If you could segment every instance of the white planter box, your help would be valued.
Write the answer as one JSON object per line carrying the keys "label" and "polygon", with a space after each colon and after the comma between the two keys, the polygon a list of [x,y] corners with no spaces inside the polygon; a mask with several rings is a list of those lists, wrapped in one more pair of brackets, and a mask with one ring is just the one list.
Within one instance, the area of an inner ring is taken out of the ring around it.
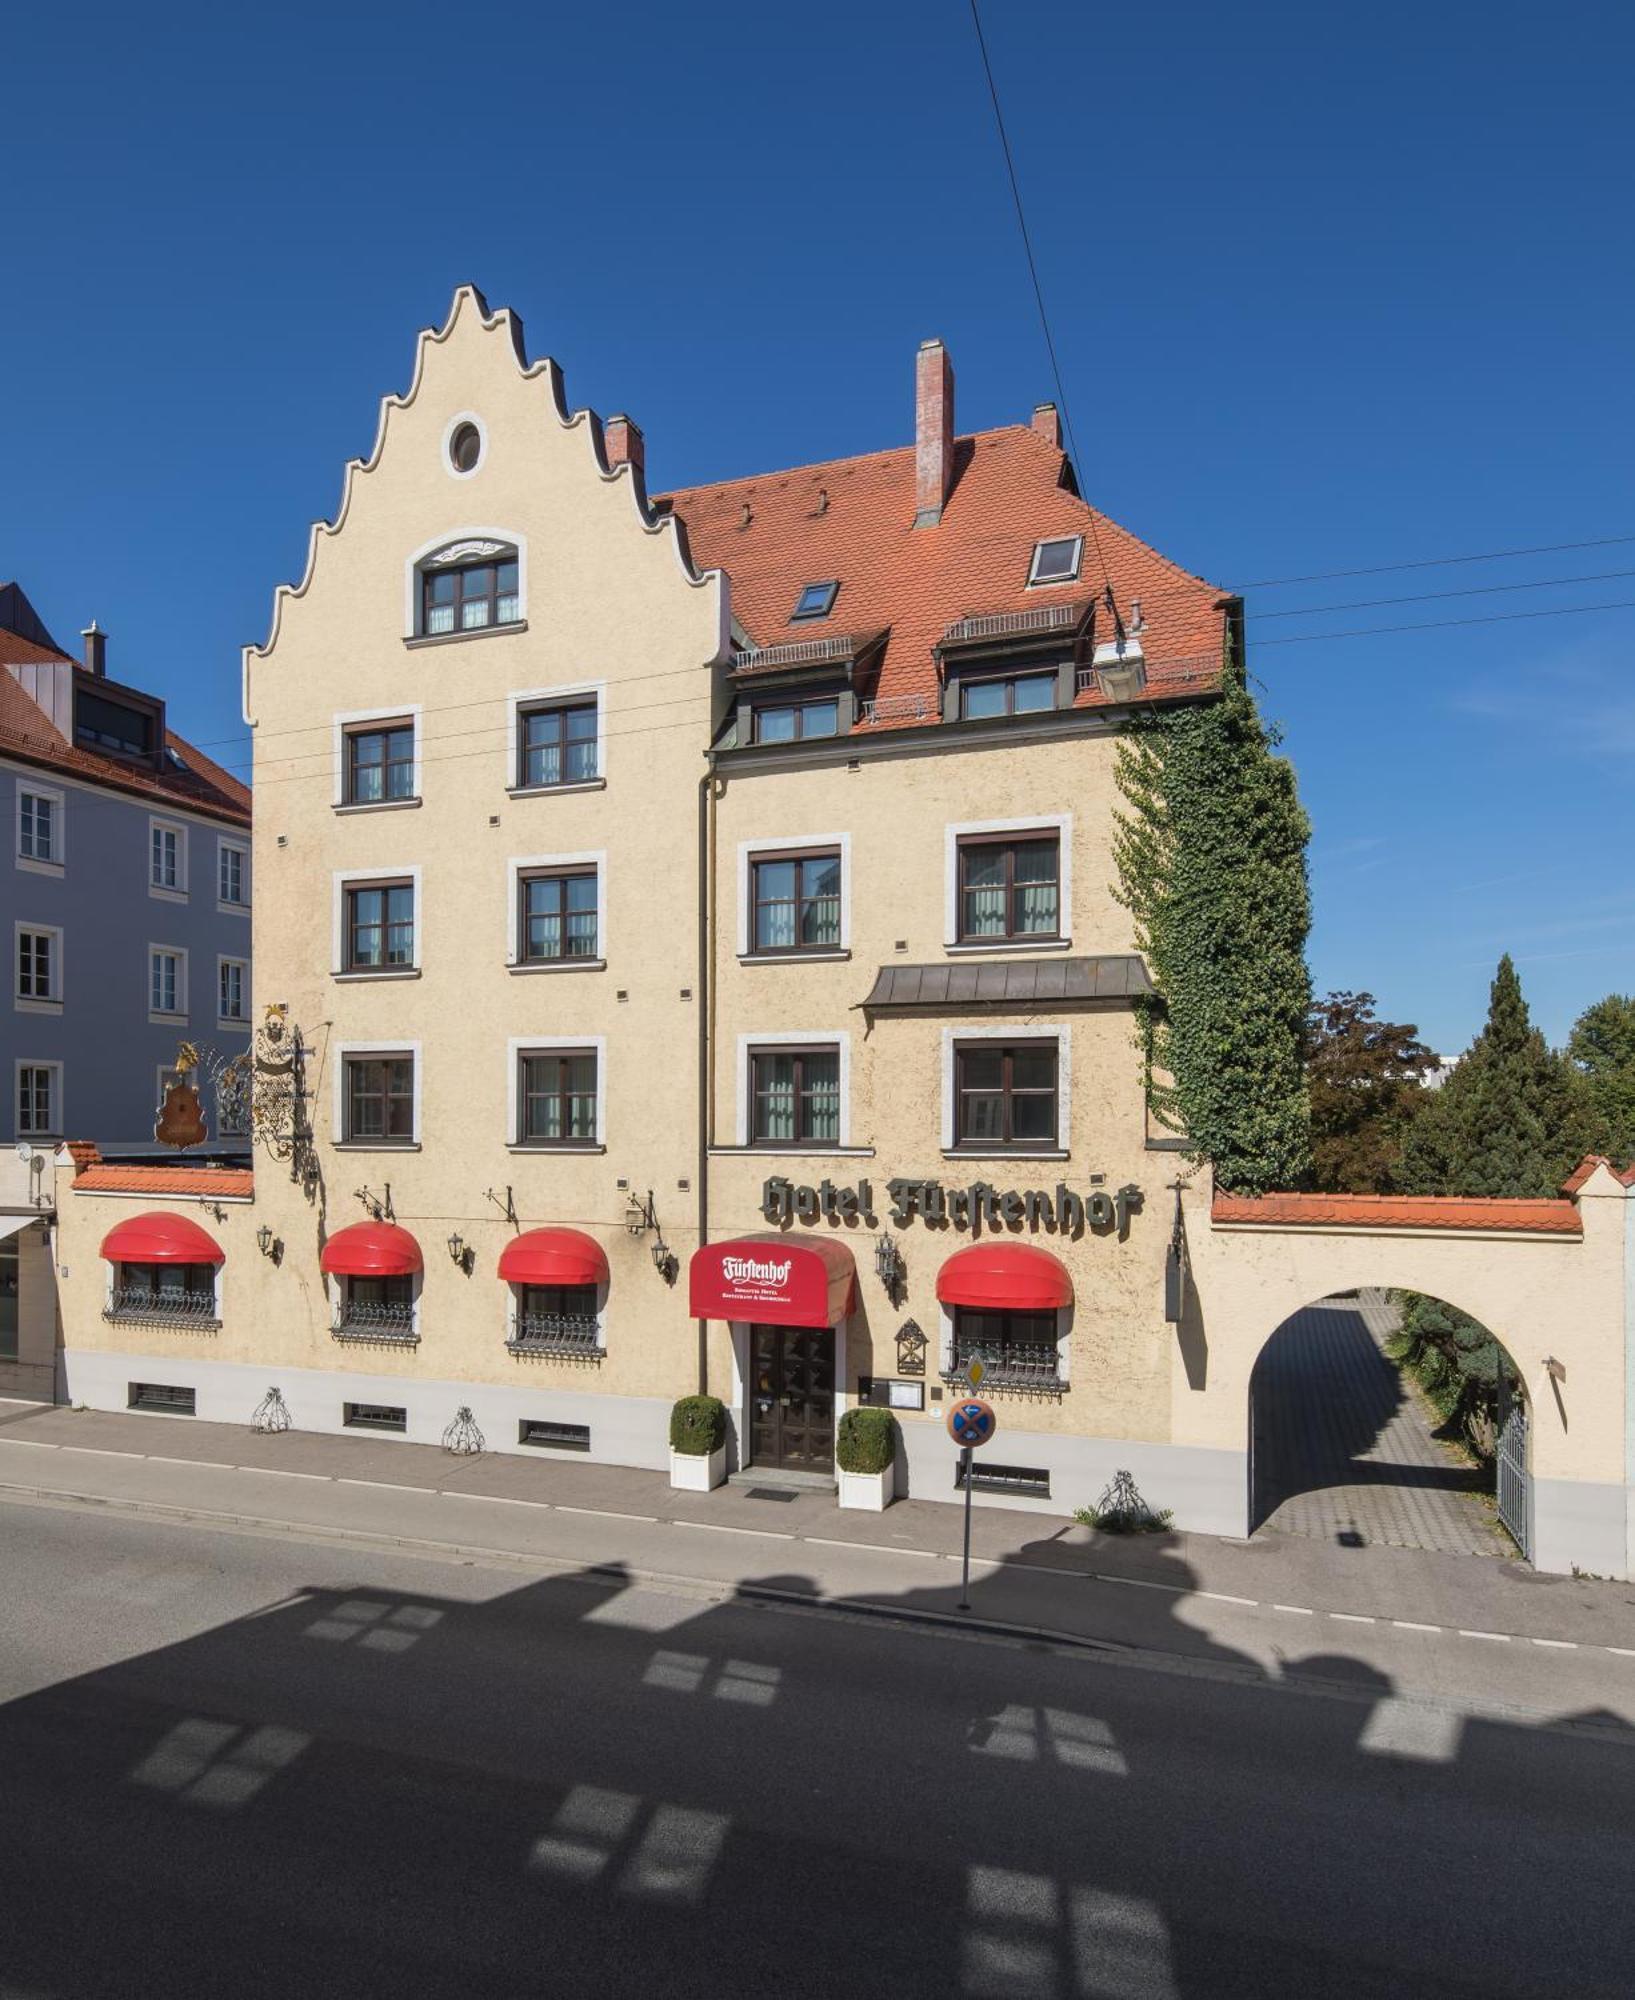
{"label": "white planter box", "polygon": [[669,1454],[670,1482],[674,1489],[707,1492],[725,1482],[727,1469],[725,1444],[707,1456],[679,1453],[672,1449]]}
{"label": "white planter box", "polygon": [[838,1499],[840,1508],[878,1512],[883,1511],[895,1498],[895,1458],[881,1474],[851,1473],[837,1467]]}

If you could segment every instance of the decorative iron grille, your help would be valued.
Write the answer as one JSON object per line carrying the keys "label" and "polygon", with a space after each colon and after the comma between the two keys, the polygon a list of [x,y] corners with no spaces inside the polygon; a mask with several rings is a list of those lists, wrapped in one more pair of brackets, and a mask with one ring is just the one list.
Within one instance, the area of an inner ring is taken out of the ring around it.
{"label": "decorative iron grille", "polygon": [[964,1384],[969,1363],[979,1359],[983,1365],[982,1393],[991,1388],[1045,1394],[1060,1394],[1067,1386],[1061,1378],[1059,1348],[1052,1344],[1006,1344],[962,1341],[956,1345],[952,1366],[943,1371],[944,1381]]}
{"label": "decorative iron grille", "polygon": [[528,1314],[518,1316],[513,1334],[505,1344],[514,1353],[538,1354],[591,1361],[601,1360],[598,1323],[595,1316],[551,1314]]}
{"label": "decorative iron grille", "polygon": [[157,1291],[141,1288],[118,1287],[114,1290],[102,1316],[108,1321],[214,1328],[221,1326],[211,1292],[162,1288]]}
{"label": "decorative iron grille", "polygon": [[419,1338],[413,1327],[413,1305],[405,1302],[349,1301],[342,1304],[331,1330],[337,1340],[386,1341],[416,1344]]}

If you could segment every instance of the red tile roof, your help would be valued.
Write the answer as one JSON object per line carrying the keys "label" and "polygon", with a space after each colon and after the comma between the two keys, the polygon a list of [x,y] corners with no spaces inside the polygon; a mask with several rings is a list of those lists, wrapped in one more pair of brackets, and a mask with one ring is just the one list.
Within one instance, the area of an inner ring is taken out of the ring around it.
{"label": "red tile roof", "polygon": [[160,800],[245,827],[250,821],[250,791],[245,785],[174,732],[166,731],[166,745],[181,759],[181,769],[171,765],[163,770],[134,766],[130,761],[87,750],[69,741],[5,667],[68,662],[67,657],[0,627],[0,754],[139,796]]}
{"label": "red tile roof", "polygon": [[1257,1198],[1215,1193],[1210,1216],[1214,1224],[1487,1231],[1580,1235],[1581,1223],[1576,1205],[1571,1200],[1461,1197],[1381,1196],[1349,1194],[1274,1193]]}
{"label": "red tile roof", "polygon": [[1575,1196],[1599,1168],[1605,1166],[1612,1177],[1626,1187],[1635,1186],[1635,1163],[1619,1171],[1607,1157],[1590,1154],[1584,1158],[1562,1186],[1562,1193],[1567,1196]]}
{"label": "red tile roof", "polygon": [[[1082,607],[1111,583],[1118,612],[1128,624],[1140,599],[1149,695],[1190,693],[1211,685],[1221,668],[1227,593],[1178,567],[1077,496],[1064,452],[1031,426],[1014,426],[956,440],[955,481],[939,524],[915,529],[915,451],[913,446],[679,491],[654,501],[683,518],[695,562],[730,573],[734,614],[758,647],[889,629],[877,684],[860,690],[891,704],[896,697],[934,697],[939,680],[933,648],[959,619],[1066,605]],[[1078,581],[1030,590],[1027,580],[1035,542],[1068,534],[1085,537]],[[790,619],[802,586],[833,579],[841,585],[831,614],[823,620]],[[1103,603],[1095,610],[1097,640],[1114,637],[1111,617]],[[900,726],[919,718],[900,712],[878,726]],[[1098,705],[1102,694],[1087,690],[1077,704]]]}
{"label": "red tile roof", "polygon": [[223,1198],[249,1198],[254,1194],[254,1169],[181,1164],[160,1166],[137,1164],[106,1163],[86,1168],[76,1176],[74,1192],[189,1195]]}

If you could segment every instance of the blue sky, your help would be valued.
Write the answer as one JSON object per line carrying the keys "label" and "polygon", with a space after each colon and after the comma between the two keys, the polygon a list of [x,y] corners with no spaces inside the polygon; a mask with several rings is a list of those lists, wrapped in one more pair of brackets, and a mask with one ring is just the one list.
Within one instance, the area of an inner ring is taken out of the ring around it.
{"label": "blue sky", "polygon": [[[309,521],[334,511],[343,460],[371,445],[379,395],[406,385],[415,337],[467,278],[523,314],[531,346],[565,365],[571,398],[643,423],[655,487],[886,446],[910,435],[913,347],[937,333],[954,354],[962,429],[1021,419],[1053,391],[965,0],[497,8],[464,18],[418,0],[371,8],[330,6],[16,9],[9,23],[0,328],[0,573],[17,575],[65,644],[94,613],[110,634],[110,670],[167,694],[177,726],[236,762],[238,648],[265,636],[273,585],[300,572]],[[1568,610],[1635,598],[1635,573],[1627,80],[1635,63],[1635,19],[1624,6],[1122,7],[988,0],[985,16],[1091,496],[1170,555],[1247,595],[1263,705],[1284,724],[1313,824],[1317,986],[1362,986],[1449,1051],[1479,1027],[1495,957],[1513,951],[1539,1022],[1558,1040],[1587,1000],[1635,985],[1635,885],[1626,862],[1635,753],[1635,609]],[[1615,537],[1602,547],[1268,588],[1263,580]],[[1308,642],[1306,635],[1505,615],[1501,621]]]}

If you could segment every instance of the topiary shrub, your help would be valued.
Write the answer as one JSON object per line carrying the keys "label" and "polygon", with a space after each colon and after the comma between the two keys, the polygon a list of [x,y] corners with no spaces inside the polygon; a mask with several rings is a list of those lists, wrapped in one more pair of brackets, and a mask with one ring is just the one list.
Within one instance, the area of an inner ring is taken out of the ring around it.
{"label": "topiary shrub", "polygon": [[844,1411],[838,1426],[836,1456],[839,1468],[847,1473],[877,1475],[885,1472],[892,1464],[895,1454],[895,1424],[890,1412],[880,1407],[859,1407]]}
{"label": "topiary shrub", "polygon": [[669,1442],[672,1450],[687,1456],[708,1456],[724,1444],[726,1433],[726,1411],[720,1399],[704,1394],[679,1399],[673,1406],[670,1424]]}

